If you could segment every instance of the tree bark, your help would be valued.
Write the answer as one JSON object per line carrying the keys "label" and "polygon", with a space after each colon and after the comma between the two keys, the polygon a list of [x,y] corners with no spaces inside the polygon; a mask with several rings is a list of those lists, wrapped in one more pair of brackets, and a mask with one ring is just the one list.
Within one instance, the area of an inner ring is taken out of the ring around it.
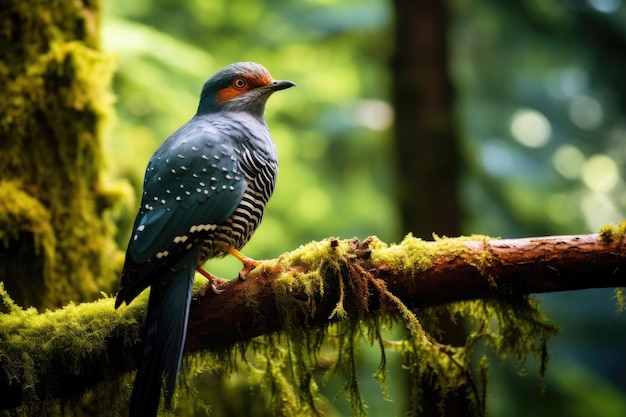
{"label": "tree bark", "polygon": [[[406,305],[412,308],[424,307],[465,300],[498,297],[506,298],[521,294],[626,286],[626,250],[623,239],[616,241],[604,241],[595,234],[587,235],[498,240],[470,240],[462,243],[469,251],[461,256],[457,253],[443,253],[435,258],[431,267],[421,271],[394,268],[384,262],[376,262],[368,257],[368,239],[363,242],[352,241],[353,251],[345,254],[345,263],[350,266],[343,271],[351,277],[340,277],[344,280],[367,280],[366,274],[400,299]],[[243,281],[235,280],[227,282],[224,294],[209,293],[192,304],[186,350],[190,351],[227,346],[268,332],[280,330],[282,325],[273,288],[273,280],[281,273],[300,274],[308,271],[296,264],[286,269],[265,269]],[[317,301],[315,312],[306,318],[309,324],[326,324],[338,300],[338,294],[325,292]],[[375,300],[379,288],[374,284],[369,301],[371,314],[390,313],[394,311],[380,311]],[[249,294],[254,294],[254,302],[263,313],[263,321],[258,321],[257,308],[249,308]],[[305,295],[294,292],[291,297],[299,298]],[[337,277],[323,277],[330,282]]]}
{"label": "tree bark", "polygon": [[[341,314],[334,314],[340,301],[348,316],[397,314],[398,300],[411,309],[465,300],[516,297],[523,294],[626,286],[626,242],[621,232],[598,235],[562,236],[504,240],[494,240],[486,237],[445,239],[429,242],[409,237],[400,244],[388,247],[377,239],[342,241],[331,239],[306,245],[275,260],[266,261],[250,273],[244,281],[236,279],[225,283],[221,295],[209,291],[192,302],[185,351],[190,352],[205,350],[222,351],[239,342],[284,329],[286,307],[297,319],[288,325],[322,326],[342,318]],[[46,393],[73,398],[101,381],[102,375],[118,375],[135,367],[134,356],[139,343],[137,323],[143,323],[143,308],[137,308],[136,303],[121,310],[114,310],[112,301],[92,316],[81,316],[81,326],[91,327],[91,323],[105,324],[108,333],[100,336],[99,341],[106,340],[105,352],[93,358],[84,338],[76,338],[82,353],[70,369],[30,363],[29,369],[39,371],[34,389],[39,399],[47,401]],[[0,396],[0,410],[20,406],[25,396],[19,389],[25,378],[15,374],[15,368],[26,353],[19,345],[8,345],[11,338],[0,331],[0,354],[12,367],[11,373],[0,369],[0,392],[12,394]],[[64,352],[48,351],[44,355],[57,359],[71,349],[69,337],[60,347]],[[58,384],[57,389],[38,390],[39,383]],[[310,285],[312,272],[318,272],[319,285]],[[58,328],[64,328],[68,319],[60,315]],[[23,328],[20,333],[31,336],[33,328]],[[47,317],[51,328],[57,328],[52,317]],[[93,370],[100,363],[108,372]],[[7,352],[18,352],[18,358],[10,357]],[[43,374],[49,369],[54,369],[54,375]],[[37,345],[37,351],[51,348]],[[65,310],[82,306],[68,306]]]}
{"label": "tree bark", "polygon": [[0,7],[0,49],[3,57],[0,63],[0,202],[0,278],[17,303],[25,307],[52,308],[74,301],[94,300],[103,288],[112,288],[121,259],[112,239],[112,227],[104,214],[123,194],[104,185],[100,178],[103,162],[99,131],[103,121],[112,111],[112,97],[108,90],[112,73],[112,58],[99,51],[99,1],[26,2],[18,0],[6,0]]}

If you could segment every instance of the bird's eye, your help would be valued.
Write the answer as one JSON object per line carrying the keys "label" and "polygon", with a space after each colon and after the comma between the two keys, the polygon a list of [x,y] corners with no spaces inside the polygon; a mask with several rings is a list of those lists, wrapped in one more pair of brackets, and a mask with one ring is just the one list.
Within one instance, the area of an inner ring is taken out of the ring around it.
{"label": "bird's eye", "polygon": [[241,77],[237,78],[233,81],[233,86],[238,89],[243,89],[247,87],[248,85],[248,83],[246,79]]}

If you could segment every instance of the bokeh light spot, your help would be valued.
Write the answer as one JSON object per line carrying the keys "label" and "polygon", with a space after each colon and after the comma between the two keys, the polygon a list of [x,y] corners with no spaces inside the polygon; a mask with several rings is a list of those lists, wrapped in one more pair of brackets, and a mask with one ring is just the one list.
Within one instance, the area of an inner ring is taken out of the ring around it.
{"label": "bokeh light spot", "polygon": [[359,123],[361,125],[372,130],[379,131],[389,128],[393,122],[394,116],[393,109],[389,103],[381,100],[369,99],[360,100],[357,108],[357,112],[356,116]]}
{"label": "bokeh light spot", "polygon": [[572,145],[566,145],[559,147],[552,157],[552,163],[559,174],[568,179],[577,179],[581,174],[582,167],[585,160],[583,153],[576,147]]}
{"label": "bokeh light spot", "polygon": [[537,111],[530,109],[521,109],[514,113],[511,124],[511,132],[516,140],[527,147],[536,148],[544,146],[548,141],[551,135],[551,126],[547,118],[542,114]]}
{"label": "bokeh light spot", "polygon": [[600,192],[607,192],[613,189],[617,184],[619,180],[619,171],[617,165],[613,159],[605,155],[594,155],[587,160],[583,165],[582,170],[582,181],[592,190]]}
{"label": "bokeh light spot", "polygon": [[490,140],[485,142],[481,149],[481,163],[487,172],[493,175],[502,175],[510,172],[514,164],[514,158],[509,148],[501,140]]}
{"label": "bokeh light spot", "polygon": [[608,223],[617,223],[623,219],[623,214],[616,207],[612,200],[606,194],[598,192],[590,192],[581,199],[581,209],[588,227],[590,230],[595,231],[599,230],[602,226]]}
{"label": "bokeh light spot", "polygon": [[613,13],[619,10],[622,5],[622,0],[588,0],[588,4],[595,9],[600,12],[610,14],[608,13]]}
{"label": "bokeh light spot", "polygon": [[602,124],[603,118],[603,112],[601,104],[596,99],[586,96],[578,96],[572,100],[569,110],[569,114],[570,118],[574,124],[582,129],[589,130],[597,129]]}

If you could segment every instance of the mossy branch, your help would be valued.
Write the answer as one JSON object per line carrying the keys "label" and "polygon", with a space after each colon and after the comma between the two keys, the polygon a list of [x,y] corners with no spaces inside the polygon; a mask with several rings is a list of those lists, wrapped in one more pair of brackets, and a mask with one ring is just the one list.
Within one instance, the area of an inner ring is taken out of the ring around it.
{"label": "mossy branch", "polygon": [[[391,344],[381,338],[377,325],[380,317],[398,316],[405,322],[410,339],[395,344],[396,350],[429,359],[441,354],[449,359],[427,365],[435,372],[450,373],[452,369],[464,378],[471,379],[468,352],[478,338],[491,342],[499,356],[513,355],[522,360],[527,351],[541,356],[543,368],[546,341],[556,330],[545,322],[531,305],[519,302],[526,294],[589,288],[626,286],[626,248],[622,226],[604,229],[599,235],[588,235],[499,240],[481,236],[438,239],[428,242],[408,236],[398,245],[388,246],[376,238],[344,240],[330,239],[305,245],[274,260],[266,261],[249,273],[245,281],[235,280],[225,283],[223,294],[208,292],[194,301],[191,309],[186,347],[187,352],[226,352],[257,336],[285,331],[289,341],[301,350],[318,349],[324,338],[307,336],[314,328],[326,326],[330,323],[365,322],[370,328],[370,343],[380,344],[383,355],[377,377],[384,381],[384,349]],[[127,384],[119,384],[119,376],[134,368],[146,300],[144,296],[122,310],[114,310],[111,298],[40,314],[33,309],[23,310],[11,303],[2,289],[7,314],[0,314],[0,387],[0,410],[23,406],[29,411],[38,411],[43,403],[67,404],[98,384],[113,381],[120,397],[129,395]],[[485,315],[464,349],[449,348],[436,343],[436,325],[429,325],[427,307],[447,304],[450,312],[471,317]],[[342,353],[349,356],[354,350],[353,341],[338,341],[340,367],[354,374],[350,360],[341,362]],[[532,337],[538,335],[542,342],[519,346],[521,338],[518,327],[527,326]],[[355,393],[359,384],[350,377],[345,386],[357,407],[363,407]],[[488,320],[500,321],[499,340],[489,331]],[[502,305],[518,310],[519,317],[498,310]],[[484,396],[484,387],[471,383],[477,397]],[[353,326],[342,330],[344,335],[353,335],[360,332]],[[302,385],[310,384],[310,373],[300,374]],[[303,366],[302,356],[292,354],[292,360]],[[465,300],[483,300],[478,304],[455,303]],[[305,401],[311,403],[310,394],[304,394]],[[419,372],[408,364],[409,372]]]}
{"label": "mossy branch", "polygon": [[[400,313],[395,297],[410,309],[472,299],[499,298],[505,299],[525,294],[626,286],[626,248],[624,239],[620,234],[584,235],[499,240],[481,236],[441,239],[430,242],[408,237],[401,244],[388,247],[377,239],[341,241],[331,239],[306,245],[277,259],[265,262],[244,281],[236,280],[226,283],[224,294],[209,293],[192,304],[186,350],[191,351],[225,346],[263,334],[282,329],[285,325],[280,307],[285,301],[280,296],[301,300],[302,320],[310,324],[323,324],[366,309],[373,314]],[[358,293],[346,294],[346,282],[357,283]]]}

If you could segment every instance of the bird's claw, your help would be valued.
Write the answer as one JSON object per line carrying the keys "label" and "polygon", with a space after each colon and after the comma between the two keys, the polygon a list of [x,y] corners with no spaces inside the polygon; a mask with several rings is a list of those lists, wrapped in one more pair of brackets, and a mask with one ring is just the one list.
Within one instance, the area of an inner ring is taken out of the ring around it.
{"label": "bird's claw", "polygon": [[223,294],[221,293],[225,292],[225,288],[218,288],[215,284],[211,284],[211,288],[214,293],[220,295],[218,294]]}
{"label": "bird's claw", "polygon": [[208,279],[208,283],[202,288],[198,292],[198,296],[204,297],[209,288],[216,294],[222,294],[226,289],[219,287],[223,285],[229,281],[218,277],[217,277],[204,270],[201,266],[196,267],[196,271]]}
{"label": "bird's claw", "polygon": [[[224,291],[225,293],[225,288],[220,288],[220,286],[227,282],[228,281],[223,279],[217,278],[214,279],[216,280],[211,280],[198,291],[198,295],[202,297],[204,297],[209,289],[214,293],[218,295],[223,293]],[[218,285],[215,281],[219,281],[219,286]]]}
{"label": "bird's claw", "polygon": [[199,293],[202,297],[205,295],[209,288],[217,295],[221,294],[226,291],[225,290],[224,288],[218,288],[218,286],[214,283],[207,283],[199,292]]}

